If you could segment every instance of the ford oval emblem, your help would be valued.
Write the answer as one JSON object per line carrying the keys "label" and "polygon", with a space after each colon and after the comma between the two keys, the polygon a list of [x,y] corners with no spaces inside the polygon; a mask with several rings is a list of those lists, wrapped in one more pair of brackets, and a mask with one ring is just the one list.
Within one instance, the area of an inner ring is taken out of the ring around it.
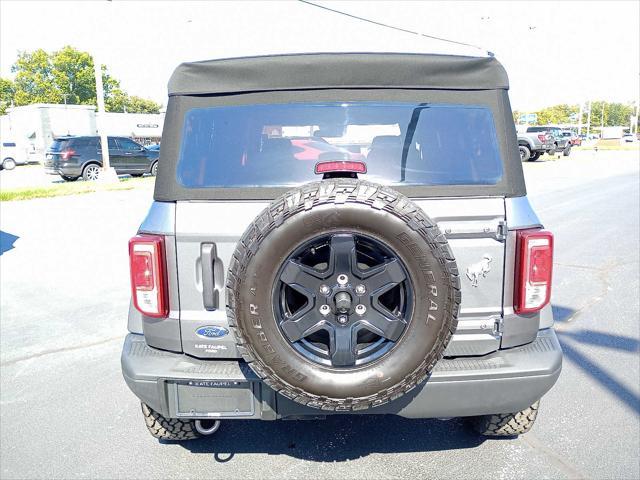
{"label": "ford oval emblem", "polygon": [[204,326],[197,329],[196,332],[197,335],[203,338],[219,338],[227,335],[229,332],[226,328],[218,326]]}

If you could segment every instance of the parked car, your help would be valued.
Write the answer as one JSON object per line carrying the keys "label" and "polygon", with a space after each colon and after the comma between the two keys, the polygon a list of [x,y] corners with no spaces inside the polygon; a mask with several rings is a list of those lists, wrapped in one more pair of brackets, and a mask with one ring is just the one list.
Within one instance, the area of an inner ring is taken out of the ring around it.
{"label": "parked car", "polygon": [[[393,414],[413,418],[467,417],[481,435],[514,436],[528,431],[536,419],[540,398],[554,385],[561,371],[562,352],[554,331],[550,299],[554,236],[543,228],[528,200],[508,95],[508,75],[494,57],[360,53],[290,55],[219,60],[181,64],[171,78],[162,145],[171,153],[159,173],[150,212],[129,244],[132,301],[121,359],[124,380],[141,402],[145,423],[153,437],[168,440],[186,440],[215,433],[221,421],[319,418],[343,414]],[[342,158],[310,162],[298,160],[282,133],[287,129],[312,132],[317,125],[322,138],[337,144],[362,144],[367,157],[359,161]]]}
{"label": "parked car", "polygon": [[554,138],[551,133],[542,131],[544,132],[526,133],[518,133],[517,138],[520,157],[522,161],[535,161],[543,154],[554,149]]}
{"label": "parked car", "polygon": [[[90,181],[97,180],[102,163],[101,138],[97,136],[66,136],[55,139],[46,153],[44,167],[46,174],[59,175],[66,181],[74,181],[81,177],[85,180]],[[108,142],[110,166],[114,168],[118,174],[130,174],[134,176],[141,176],[146,173],[156,175],[159,153],[146,149],[141,145],[126,137],[108,137]]]}
{"label": "parked car", "polygon": [[570,139],[562,134],[562,130],[558,127],[554,126],[531,126],[527,128],[527,133],[550,133],[553,137],[553,144],[551,149],[547,153],[551,155],[555,154],[557,152],[561,151],[565,157],[570,155],[572,145]]}
{"label": "parked car", "polygon": [[570,144],[573,146],[580,146],[582,142],[582,138],[579,136],[574,132],[570,130],[562,130],[561,132],[564,137],[569,138]]}
{"label": "parked car", "polygon": [[12,170],[18,165],[23,165],[27,163],[26,152],[21,150],[17,146],[15,142],[2,140],[0,143],[0,169],[7,170]]}
{"label": "parked car", "polygon": [[629,133],[625,134],[624,134],[622,138],[622,141],[630,143],[637,142],[638,140],[636,135]]}

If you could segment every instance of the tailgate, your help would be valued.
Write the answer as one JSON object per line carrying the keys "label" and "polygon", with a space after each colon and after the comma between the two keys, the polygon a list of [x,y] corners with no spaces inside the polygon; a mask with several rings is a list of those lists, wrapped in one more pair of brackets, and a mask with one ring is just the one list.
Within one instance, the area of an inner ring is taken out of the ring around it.
{"label": "tailgate", "polygon": [[[176,202],[176,245],[180,315],[180,327],[183,351],[200,358],[240,358],[232,333],[229,328],[226,314],[224,289],[226,272],[237,242],[248,225],[268,203],[264,202],[220,201],[186,202]],[[505,215],[504,198],[469,198],[413,200],[436,222],[449,241],[460,271],[462,291],[462,300],[458,329],[445,354],[449,356],[482,355],[498,349],[500,344],[499,328],[502,316],[505,245],[504,241]]]}

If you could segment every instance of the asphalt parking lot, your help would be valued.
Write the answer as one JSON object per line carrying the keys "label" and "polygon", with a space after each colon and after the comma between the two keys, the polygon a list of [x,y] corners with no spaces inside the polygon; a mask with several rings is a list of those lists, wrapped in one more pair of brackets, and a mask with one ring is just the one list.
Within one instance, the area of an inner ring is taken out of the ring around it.
{"label": "asphalt parking lot", "polygon": [[557,331],[566,357],[559,383],[543,399],[537,423],[529,434],[512,439],[486,440],[472,433],[462,420],[410,420],[389,416],[340,416],[321,421],[289,422],[226,422],[212,438],[181,444],[159,443],[146,432],[138,403],[122,381],[119,359],[129,300],[127,241],[135,231],[153,198],[150,188],[0,203],[1,254],[0,259],[0,445],[0,477],[5,478],[388,478],[640,478],[639,263],[640,179],[638,151],[583,152],[557,160],[524,164],[530,199],[545,226],[556,234],[553,305]]}

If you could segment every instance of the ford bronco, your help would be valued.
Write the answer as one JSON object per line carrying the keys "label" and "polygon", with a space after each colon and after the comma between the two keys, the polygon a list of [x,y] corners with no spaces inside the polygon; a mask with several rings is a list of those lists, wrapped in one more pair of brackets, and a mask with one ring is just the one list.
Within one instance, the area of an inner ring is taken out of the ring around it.
{"label": "ford bronco", "polygon": [[552,272],[553,236],[543,226],[528,202],[509,99],[507,74],[496,58],[416,54],[351,54],[284,55],[182,63],[172,75],[153,203],[136,236],[129,242],[132,298],[121,362],[125,381],[141,402],[145,422],[153,437],[169,440],[186,440],[213,434],[223,420],[246,419],[272,420],[313,418],[347,414],[394,414],[410,418],[467,417],[480,434],[494,436],[527,433],[536,418],[540,398],[556,383],[563,362],[549,303]]}

